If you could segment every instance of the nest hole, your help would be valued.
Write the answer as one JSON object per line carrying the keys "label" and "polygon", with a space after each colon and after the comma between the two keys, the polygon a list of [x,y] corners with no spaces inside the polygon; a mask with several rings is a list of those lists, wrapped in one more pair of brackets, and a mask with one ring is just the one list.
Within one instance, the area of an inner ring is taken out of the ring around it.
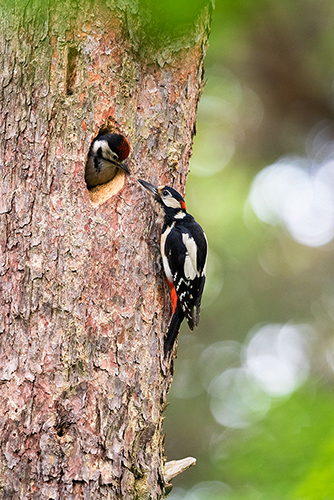
{"label": "nest hole", "polygon": [[105,202],[109,199],[117,194],[123,187],[125,182],[125,178],[126,174],[122,170],[118,170],[114,178],[108,182],[104,184],[99,185],[88,190],[89,197],[92,205],[95,207]]}
{"label": "nest hole", "polygon": [[[88,152],[85,168],[85,176],[86,184],[90,200],[94,207],[104,203],[109,199],[117,194],[124,186],[126,174],[122,169],[118,169],[115,176],[109,181],[105,183],[99,184],[93,187],[89,187],[87,180],[87,173],[89,158],[89,154]],[[91,151],[91,147],[94,141],[100,137],[108,133],[114,134],[121,134],[123,135],[119,128],[118,124],[112,117],[108,117],[105,123],[102,124],[97,134],[92,141],[89,152]]]}

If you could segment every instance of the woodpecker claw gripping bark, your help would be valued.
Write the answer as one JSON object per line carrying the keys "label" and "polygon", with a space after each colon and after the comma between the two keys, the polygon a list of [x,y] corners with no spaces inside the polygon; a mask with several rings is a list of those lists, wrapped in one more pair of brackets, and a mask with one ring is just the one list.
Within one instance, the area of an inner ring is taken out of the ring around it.
{"label": "woodpecker claw gripping bark", "polygon": [[157,201],[163,207],[165,215],[161,236],[161,252],[166,279],[171,290],[171,297],[173,308],[173,315],[165,339],[164,348],[165,358],[171,353],[183,319],[186,318],[190,329],[193,330],[199,323],[201,299],[205,281],[207,254],[207,240],[203,229],[187,211],[185,203],[181,195],[175,190],[168,186],[157,187],[143,180],[138,180],[141,185],[152,193]]}
{"label": "woodpecker claw gripping bark", "polygon": [[85,179],[88,189],[108,182],[114,178],[118,169],[123,169],[125,173],[130,174],[128,167],[122,162],[129,156],[130,150],[130,145],[128,141],[123,135],[107,133],[107,134],[96,137],[92,143],[88,155],[85,172]]}

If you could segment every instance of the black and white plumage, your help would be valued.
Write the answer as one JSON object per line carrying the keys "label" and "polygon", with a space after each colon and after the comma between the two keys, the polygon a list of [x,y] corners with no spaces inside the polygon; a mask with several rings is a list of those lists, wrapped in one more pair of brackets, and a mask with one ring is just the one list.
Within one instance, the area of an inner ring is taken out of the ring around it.
{"label": "black and white plumage", "polygon": [[88,155],[85,172],[85,179],[88,189],[90,189],[98,185],[108,182],[114,178],[118,169],[122,169],[128,174],[130,173],[127,167],[123,162],[129,155],[130,151],[130,146],[128,141],[123,135],[107,133],[107,134],[96,137],[92,143]]}
{"label": "black and white plumage", "polygon": [[184,200],[178,192],[169,186],[157,187],[143,180],[139,180],[142,186],[154,194],[155,198],[163,207],[165,214],[161,237],[161,251],[164,269],[171,293],[173,308],[173,315],[165,339],[165,357],[171,352],[181,324],[185,317],[191,330],[199,323],[201,301],[205,280],[207,253],[207,240],[204,232],[200,225],[195,221],[194,217],[187,212]]}

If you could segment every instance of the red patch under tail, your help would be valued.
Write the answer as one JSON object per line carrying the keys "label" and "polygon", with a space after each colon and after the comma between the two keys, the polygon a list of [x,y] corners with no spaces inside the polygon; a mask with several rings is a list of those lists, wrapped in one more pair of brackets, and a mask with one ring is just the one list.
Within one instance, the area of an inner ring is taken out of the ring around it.
{"label": "red patch under tail", "polygon": [[174,315],[175,310],[176,310],[178,298],[176,292],[175,288],[173,283],[168,280],[168,278],[166,278],[168,285],[171,290],[171,297],[173,309],[172,311]]}

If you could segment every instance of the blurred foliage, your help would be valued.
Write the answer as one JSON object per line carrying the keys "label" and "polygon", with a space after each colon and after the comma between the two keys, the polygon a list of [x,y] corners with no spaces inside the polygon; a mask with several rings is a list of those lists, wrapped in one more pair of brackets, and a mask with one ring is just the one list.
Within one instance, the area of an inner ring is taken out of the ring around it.
{"label": "blurred foliage", "polygon": [[[185,325],[181,328],[175,371],[165,423],[167,460],[195,456],[198,465],[173,480],[174,488],[169,498],[173,500],[328,500],[334,499],[334,431],[332,423],[334,408],[334,327],[334,279],[333,238],[327,244],[303,245],[282,219],[271,223],[262,222],[255,213],[249,197],[258,174],[274,163],[280,168],[279,158],[297,158],[303,171],[312,177],[326,161],[330,175],[325,181],[334,194],[333,78],[334,74],[334,4],[329,0],[269,1],[217,0],[206,60],[206,86],[199,106],[197,130],[187,186],[187,207],[206,230],[210,247],[208,274],[199,329],[191,334]],[[285,344],[284,335],[274,344],[274,333],[285,324],[291,325],[303,340],[303,346]],[[259,348],[258,358],[249,347],[266,325],[272,333]],[[305,191],[304,199],[299,197],[305,187],[297,184],[295,206],[302,211],[301,202],[315,197],[315,191]],[[291,383],[291,388],[280,394],[269,393],[270,382],[280,390],[282,379]],[[220,411],[240,416],[226,426],[219,423]],[[328,205],[328,215],[330,222],[334,217]]]}
{"label": "blurred foliage", "polygon": [[[265,419],[246,430],[242,430],[233,436],[226,434],[221,440],[218,447],[223,456],[223,460],[219,459],[219,450],[215,465],[222,475],[229,478],[228,482],[234,486],[237,492],[239,483],[251,484],[257,491],[257,498],[261,499],[304,498],[322,498],[328,486],[334,492],[332,479],[333,435],[332,416],[334,408],[334,403],[331,391],[318,390],[311,381],[308,386],[299,391],[287,400],[279,404],[271,410]],[[310,483],[309,479],[310,471],[317,485],[319,496],[299,496],[300,492],[305,489],[306,484],[300,479],[305,477],[306,483]],[[321,480],[327,476],[329,481],[325,483]]]}

